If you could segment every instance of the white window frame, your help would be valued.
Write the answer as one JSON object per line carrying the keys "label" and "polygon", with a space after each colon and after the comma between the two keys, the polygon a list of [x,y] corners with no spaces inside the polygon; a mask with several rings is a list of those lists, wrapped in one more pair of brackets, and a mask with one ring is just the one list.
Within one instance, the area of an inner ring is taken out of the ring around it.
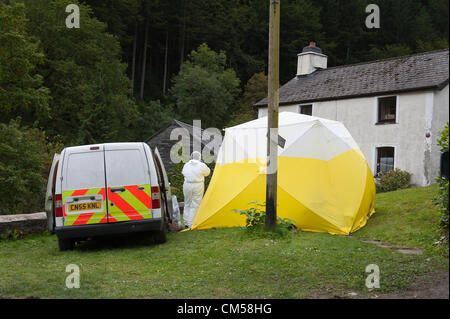
{"label": "white window frame", "polygon": [[315,103],[305,103],[301,104],[298,104],[297,107],[297,112],[298,114],[302,114],[301,111],[301,107],[304,106],[311,106],[312,108],[311,116],[314,116]]}
{"label": "white window frame", "polygon": [[386,125],[393,124],[399,124],[399,117],[400,99],[400,95],[396,95],[390,94],[392,95],[375,96],[374,99],[374,122],[372,122],[376,125],[385,125],[378,122],[379,99],[381,98],[392,97],[396,96],[396,114],[395,123],[385,123]]}
{"label": "white window frame", "polygon": [[394,158],[393,169],[395,170],[397,167],[398,151],[397,153],[398,147],[398,145],[396,144],[376,144],[374,148],[373,149],[373,163],[372,168],[373,176],[376,176],[377,174],[377,164],[378,160],[377,156],[378,154],[377,150],[378,148],[389,147],[394,148]]}

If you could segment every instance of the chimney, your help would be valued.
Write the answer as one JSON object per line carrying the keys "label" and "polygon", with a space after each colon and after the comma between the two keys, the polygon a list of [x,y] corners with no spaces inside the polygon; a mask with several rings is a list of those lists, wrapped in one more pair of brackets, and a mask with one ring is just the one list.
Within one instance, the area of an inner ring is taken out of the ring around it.
{"label": "chimney", "polygon": [[303,47],[302,53],[298,54],[297,76],[304,76],[310,74],[318,69],[327,69],[327,56],[323,54],[321,49],[316,46],[315,42],[310,42],[309,46]]}

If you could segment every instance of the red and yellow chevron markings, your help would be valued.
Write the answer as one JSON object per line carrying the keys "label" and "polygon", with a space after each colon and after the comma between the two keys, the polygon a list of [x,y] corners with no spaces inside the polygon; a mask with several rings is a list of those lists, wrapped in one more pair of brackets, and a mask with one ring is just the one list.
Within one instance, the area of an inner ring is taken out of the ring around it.
{"label": "red and yellow chevron markings", "polygon": [[[63,192],[63,204],[64,225],[66,226],[79,225],[99,223],[107,223],[106,204],[105,188],[94,188],[92,189],[83,189],[68,191]],[[103,212],[98,212],[94,213],[90,212],[88,213],[70,214],[66,214],[66,209],[65,200],[67,197],[80,196],[84,195],[102,195],[103,199],[103,205],[104,209]]]}
{"label": "red and yellow chevron markings", "polygon": [[114,203],[114,206],[109,206],[109,212],[110,222],[112,221],[111,217],[118,221],[136,220],[152,218],[151,209],[152,207],[150,193],[150,187],[149,183],[144,185],[132,185],[124,186],[126,191],[118,193],[111,192],[111,188],[108,188],[108,198],[110,202]]}
{"label": "red and yellow chevron markings", "polygon": [[[109,207],[109,214],[107,214],[107,210],[105,188],[81,189],[63,192],[63,203],[64,226],[91,224],[134,220],[138,220],[152,218],[151,208],[152,204],[150,193],[150,184],[144,185],[133,185],[125,186],[126,191],[119,193],[111,192],[111,188],[108,188],[108,202],[115,204]],[[84,195],[102,195],[104,208],[103,212],[90,212],[74,214],[66,214],[65,207],[66,209],[65,200],[67,197],[82,196]]]}

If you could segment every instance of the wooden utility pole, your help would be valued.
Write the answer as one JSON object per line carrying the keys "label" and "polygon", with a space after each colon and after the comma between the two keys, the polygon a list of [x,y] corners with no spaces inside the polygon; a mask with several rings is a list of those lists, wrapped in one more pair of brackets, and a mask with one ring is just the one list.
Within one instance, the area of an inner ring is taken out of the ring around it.
{"label": "wooden utility pole", "polygon": [[269,47],[268,70],[268,123],[267,156],[266,189],[266,222],[265,227],[266,231],[272,231],[276,227],[277,213],[277,180],[278,158],[278,119],[279,97],[278,91],[279,85],[279,45],[280,23],[280,1],[270,0],[269,29]]}

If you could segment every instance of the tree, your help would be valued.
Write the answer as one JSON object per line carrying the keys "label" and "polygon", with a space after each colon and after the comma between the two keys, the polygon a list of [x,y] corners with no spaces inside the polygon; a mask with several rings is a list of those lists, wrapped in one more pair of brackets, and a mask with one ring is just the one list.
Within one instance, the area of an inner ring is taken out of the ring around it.
{"label": "tree", "polygon": [[380,49],[376,47],[372,47],[368,54],[368,59],[371,60],[375,60],[387,58],[400,56],[407,55],[411,54],[412,52],[411,48],[406,45],[399,44],[395,45],[396,44],[392,45],[387,45],[383,48]]}
{"label": "tree", "polygon": [[80,0],[85,4],[89,5],[92,9],[96,18],[107,24],[107,31],[118,38],[123,52],[123,60],[128,62],[130,68],[129,73],[132,82],[131,95],[134,95],[134,89],[136,85],[135,77],[136,71],[137,43],[138,39],[139,23],[144,19],[142,15],[143,4],[143,0]]}
{"label": "tree", "polygon": [[174,78],[172,87],[170,93],[176,105],[176,113],[178,117],[185,121],[189,122],[195,119],[201,119],[203,127],[216,127],[221,128],[229,119],[231,113],[236,109],[235,100],[240,92],[239,85],[239,81],[233,69],[226,69],[226,56],[224,52],[217,53],[211,50],[206,44],[201,44],[196,51],[192,51],[187,60],[182,66],[181,70],[178,75]]}
{"label": "tree", "polygon": [[21,115],[25,122],[30,124],[37,120],[43,120],[48,117],[48,109],[49,91],[43,84],[42,76],[36,72],[36,65],[43,61],[44,55],[38,47],[38,43],[37,39],[29,35],[26,31],[26,26],[27,20],[25,16],[25,8],[23,4],[13,2],[11,5],[5,4],[3,1],[0,6],[0,109],[2,122],[9,122],[9,120]]}
{"label": "tree", "polygon": [[84,144],[115,141],[125,141],[133,138],[133,132],[129,129],[138,117],[137,105],[128,96],[131,84],[125,73],[127,66],[120,61],[121,50],[117,39],[106,32],[106,25],[93,17],[91,9],[78,3],[80,10],[81,28],[68,29],[65,25],[65,7],[69,2],[65,0],[26,0],[27,15],[30,21],[27,25],[29,32],[40,38],[42,47],[46,54],[45,63],[37,68],[44,77],[46,85],[51,89],[50,109],[52,118],[44,124],[50,136],[62,135],[64,144]]}
{"label": "tree", "polygon": [[20,127],[20,120],[12,120],[9,124],[0,123],[0,183],[2,186],[0,189],[0,214],[33,213],[41,209],[45,188],[45,180],[42,175],[46,158],[46,146],[44,133],[35,128]]}
{"label": "tree", "polygon": [[[207,43],[214,52],[225,51],[227,56],[227,68],[233,68],[242,83],[246,83],[253,74],[266,70],[267,64],[269,2],[265,0],[239,1],[219,0],[156,0],[152,1],[130,0],[82,0],[92,6],[96,17],[108,24],[108,31],[120,38],[124,59],[132,66],[135,60],[135,89],[140,86],[144,56],[145,22],[149,22],[147,59],[143,97],[147,101],[159,99],[164,105],[167,79],[179,72],[188,52],[195,49],[202,43]],[[380,0],[376,2],[381,11],[381,29],[366,29],[365,20],[368,14],[364,11],[371,0],[290,0],[281,4],[280,83],[284,83],[294,76],[297,62],[296,55],[311,41],[315,41],[328,57],[328,66],[356,63],[409,52],[414,53],[448,47],[448,0],[425,1],[421,0]],[[133,49],[132,39],[136,39],[136,50]],[[128,75],[133,74],[131,67]]]}
{"label": "tree", "polygon": [[139,140],[144,140],[153,134],[159,129],[168,123],[173,119],[172,109],[161,104],[159,100],[158,100],[148,102],[142,101],[138,102],[139,111],[141,115],[137,121],[136,134]]}
{"label": "tree", "polygon": [[233,115],[231,121],[227,125],[228,127],[236,125],[250,121],[256,119],[258,115],[256,109],[252,106],[256,103],[267,96],[268,88],[268,79],[266,75],[262,72],[260,73],[255,73],[246,84],[244,92],[241,98],[239,103],[240,107]]}
{"label": "tree", "polygon": [[303,0],[296,0],[287,2],[281,4],[280,15],[280,82],[284,83],[291,79],[295,76],[297,68],[297,54],[301,53],[303,48],[308,45],[311,41],[317,42],[322,49],[326,50],[328,42],[324,41],[323,27],[320,20],[320,15],[321,9],[315,5],[315,1]]}

